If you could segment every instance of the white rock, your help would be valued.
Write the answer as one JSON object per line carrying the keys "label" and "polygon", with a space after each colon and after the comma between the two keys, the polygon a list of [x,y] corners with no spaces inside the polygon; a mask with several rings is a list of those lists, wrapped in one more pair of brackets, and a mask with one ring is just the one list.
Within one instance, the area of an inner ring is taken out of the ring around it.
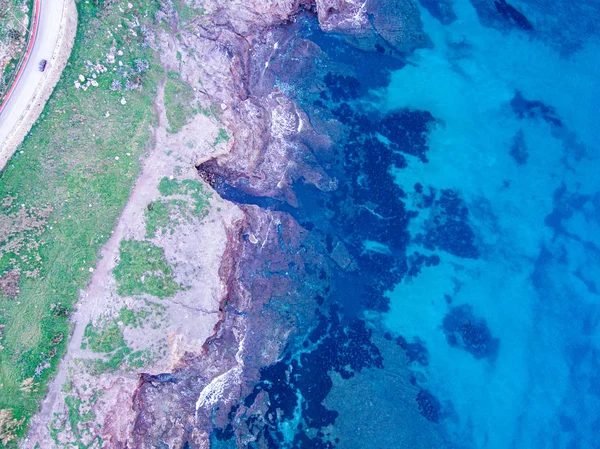
{"label": "white rock", "polygon": [[119,156],[115,156],[115,160],[118,161],[119,160]]}
{"label": "white rock", "polygon": [[79,76],[79,80],[82,82],[86,81],[85,80],[85,77],[84,76],[80,74]]}
{"label": "white rock", "polygon": [[95,272],[94,271],[94,268],[90,267],[88,271],[91,273]]}
{"label": "white rock", "polygon": [[122,105],[125,105],[126,103],[126,99],[123,97],[120,102],[121,102]]}

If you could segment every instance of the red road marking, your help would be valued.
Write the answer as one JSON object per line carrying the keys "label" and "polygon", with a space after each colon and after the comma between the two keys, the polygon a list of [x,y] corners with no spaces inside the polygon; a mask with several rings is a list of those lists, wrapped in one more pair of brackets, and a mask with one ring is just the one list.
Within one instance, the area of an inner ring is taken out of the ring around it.
{"label": "red road marking", "polygon": [[40,2],[42,0],[34,0],[33,24],[32,31],[26,53],[25,54],[20,68],[15,78],[11,87],[7,93],[0,107],[0,112],[4,109],[12,94],[19,81],[21,75],[28,63],[31,51],[34,45],[37,34],[39,24]]}

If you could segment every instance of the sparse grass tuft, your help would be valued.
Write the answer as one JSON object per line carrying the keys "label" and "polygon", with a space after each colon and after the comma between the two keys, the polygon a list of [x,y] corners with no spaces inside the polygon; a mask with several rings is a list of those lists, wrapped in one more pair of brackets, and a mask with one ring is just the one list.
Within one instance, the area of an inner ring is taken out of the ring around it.
{"label": "sparse grass tuft", "polygon": [[165,258],[163,249],[158,247],[147,241],[123,240],[120,246],[120,262],[113,272],[118,285],[117,291],[120,296],[131,296],[143,294],[147,294],[161,298],[171,297],[180,288],[172,278],[172,270]]}
{"label": "sparse grass tuft", "polygon": [[190,100],[194,98],[193,88],[183,81],[177,72],[170,71],[167,75],[167,80],[165,86],[164,98],[166,114],[169,125],[168,133],[176,133],[188,123],[193,116],[195,112]]}
{"label": "sparse grass tuft", "polygon": [[230,139],[229,135],[228,135],[226,130],[224,128],[220,128],[218,134],[213,143],[213,147],[215,147],[219,144],[228,142]]}
{"label": "sparse grass tuft", "polygon": [[162,200],[159,200],[149,203],[145,211],[146,221],[146,238],[151,238],[155,237],[158,231],[167,227],[172,220],[170,217],[170,208],[168,203]]}
{"label": "sparse grass tuft", "polygon": [[100,352],[109,353],[114,351],[125,345],[123,332],[119,326],[115,323],[108,327],[99,329],[90,323],[85,330],[84,337],[87,342],[87,347],[94,352]]}

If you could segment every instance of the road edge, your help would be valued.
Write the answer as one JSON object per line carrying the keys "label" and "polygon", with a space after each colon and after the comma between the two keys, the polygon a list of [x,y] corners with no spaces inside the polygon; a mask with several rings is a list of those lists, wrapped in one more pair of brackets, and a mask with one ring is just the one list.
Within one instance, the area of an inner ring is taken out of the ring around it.
{"label": "road edge", "polygon": [[48,59],[48,66],[47,75],[37,87],[32,99],[23,112],[13,130],[0,145],[0,171],[3,169],[39,117],[59,80],[70,56],[74,44],[77,27],[77,10],[74,0],[66,0],[64,3],[58,40],[52,57]]}

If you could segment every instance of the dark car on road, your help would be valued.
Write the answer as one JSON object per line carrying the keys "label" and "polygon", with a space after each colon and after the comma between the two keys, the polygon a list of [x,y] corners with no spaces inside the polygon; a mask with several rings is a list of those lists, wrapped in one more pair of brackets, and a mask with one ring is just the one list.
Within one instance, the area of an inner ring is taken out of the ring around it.
{"label": "dark car on road", "polygon": [[43,59],[42,59],[39,64],[39,70],[40,72],[44,72],[47,64],[47,60]]}

